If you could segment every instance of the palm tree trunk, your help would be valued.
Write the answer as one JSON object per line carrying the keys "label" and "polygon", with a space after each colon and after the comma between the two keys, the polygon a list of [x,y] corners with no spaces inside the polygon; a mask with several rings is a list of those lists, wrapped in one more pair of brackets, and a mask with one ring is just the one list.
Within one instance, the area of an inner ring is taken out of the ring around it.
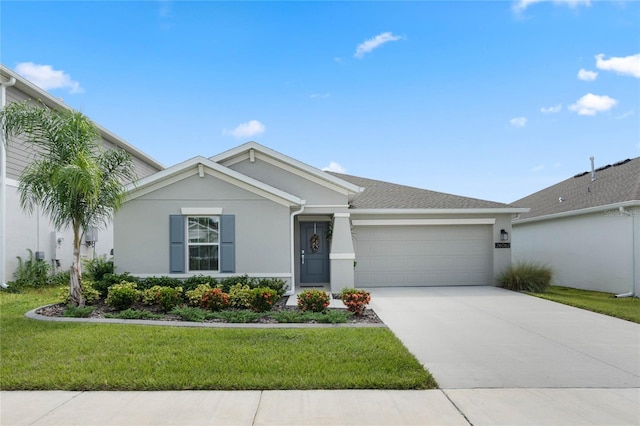
{"label": "palm tree trunk", "polygon": [[80,236],[79,227],[74,226],[73,261],[70,272],[70,295],[71,303],[79,307],[84,307],[84,300],[82,296],[82,287],[81,285],[82,281],[80,265],[80,244],[81,240]]}

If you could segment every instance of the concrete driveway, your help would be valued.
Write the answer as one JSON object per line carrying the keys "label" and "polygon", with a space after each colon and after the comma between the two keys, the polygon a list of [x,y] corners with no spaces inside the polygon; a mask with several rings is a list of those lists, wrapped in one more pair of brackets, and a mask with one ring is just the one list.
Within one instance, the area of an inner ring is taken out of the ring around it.
{"label": "concrete driveway", "polygon": [[384,288],[368,289],[372,296],[371,306],[394,333],[433,375],[443,389],[506,388],[640,388],[640,325],[510,291],[494,287],[426,287],[422,288]]}

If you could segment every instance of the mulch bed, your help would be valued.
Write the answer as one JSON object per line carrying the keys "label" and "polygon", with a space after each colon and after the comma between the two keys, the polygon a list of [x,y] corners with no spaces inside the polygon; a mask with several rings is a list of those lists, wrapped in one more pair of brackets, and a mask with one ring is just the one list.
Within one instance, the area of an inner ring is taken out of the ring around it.
{"label": "mulch bed", "polygon": [[[361,316],[352,315],[347,322],[354,324],[382,324],[383,322],[373,310],[367,308]],[[35,312],[39,315],[53,317],[62,317],[66,308],[65,304],[61,303],[40,308]],[[93,318],[100,319],[107,318],[104,314],[117,314],[117,311],[102,302],[91,306],[95,308],[88,318]],[[156,309],[141,305],[135,305],[134,309],[150,311],[155,314],[160,314],[164,317],[158,320],[166,321],[184,321],[176,315],[164,314]],[[299,309],[294,306],[286,306],[287,301],[289,296],[284,296],[276,303],[272,309],[273,312],[284,311],[298,311]],[[258,319],[257,323],[278,323],[274,318],[268,316]],[[208,319],[203,322],[218,323],[226,322],[219,319]]]}

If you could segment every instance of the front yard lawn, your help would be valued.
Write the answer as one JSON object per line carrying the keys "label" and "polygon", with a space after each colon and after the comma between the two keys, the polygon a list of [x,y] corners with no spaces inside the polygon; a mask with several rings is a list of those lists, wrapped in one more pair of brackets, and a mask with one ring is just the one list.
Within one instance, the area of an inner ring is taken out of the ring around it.
{"label": "front yard lawn", "polygon": [[615,298],[613,294],[607,293],[555,286],[550,286],[545,293],[528,293],[534,296],[580,308],[627,320],[633,322],[640,323],[640,299],[636,298]]}
{"label": "front yard lawn", "polygon": [[387,328],[257,329],[193,328],[109,324],[61,323],[31,320],[23,317],[27,311],[36,307],[55,302],[57,289],[47,289],[18,294],[0,292],[0,390],[171,390],[196,389],[222,390],[259,389],[425,389],[438,387],[435,380]]}

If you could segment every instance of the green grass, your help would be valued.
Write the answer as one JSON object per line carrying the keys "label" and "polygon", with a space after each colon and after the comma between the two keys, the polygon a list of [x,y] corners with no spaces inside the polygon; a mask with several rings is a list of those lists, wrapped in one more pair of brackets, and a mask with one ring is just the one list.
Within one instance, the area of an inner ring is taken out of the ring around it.
{"label": "green grass", "polygon": [[55,302],[56,289],[30,291],[23,294],[0,293],[0,390],[175,390],[190,389],[230,390],[245,389],[424,389],[438,386],[431,376],[388,329],[380,328],[234,329],[228,328],[193,328],[107,324],[49,322],[26,319],[24,313],[36,307]]}
{"label": "green grass", "polygon": [[638,323],[640,323],[640,299],[636,298],[615,298],[613,294],[608,293],[584,290],[555,286],[550,286],[545,293],[528,293],[534,296],[603,314],[619,318]]}

